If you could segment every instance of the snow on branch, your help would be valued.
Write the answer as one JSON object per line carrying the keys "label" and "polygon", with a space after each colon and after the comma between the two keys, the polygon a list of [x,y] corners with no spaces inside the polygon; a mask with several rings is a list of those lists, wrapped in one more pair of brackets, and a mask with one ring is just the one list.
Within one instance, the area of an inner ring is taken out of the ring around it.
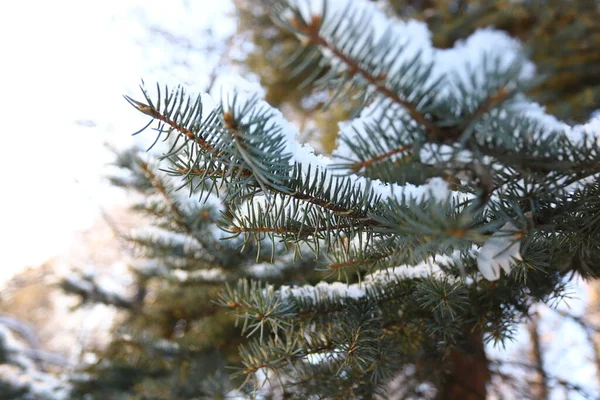
{"label": "snow on branch", "polygon": [[[412,206],[424,209],[446,203],[465,205],[480,200],[487,204],[496,188],[493,174],[521,168],[550,168],[563,158],[597,173],[600,119],[583,126],[571,127],[545,114],[543,109],[523,96],[522,91],[535,79],[534,67],[522,57],[520,44],[505,33],[488,29],[479,30],[451,49],[435,49],[425,23],[391,20],[366,1],[274,1],[274,17],[280,25],[300,36],[303,47],[294,58],[324,56],[326,60],[312,76],[328,84],[332,82],[336,91],[333,97],[342,99],[349,94],[347,87],[363,92],[363,109],[359,117],[340,125],[342,138],[333,158],[317,155],[310,146],[297,142],[298,130],[252,90],[222,90],[221,104],[207,99],[207,95],[188,96],[182,88],[161,94],[160,87],[154,101],[143,88],[145,102],[127,99],[136,108],[158,122],[158,136],[176,137],[166,157],[174,161],[176,171],[185,177],[196,175],[214,183],[206,191],[215,192],[225,186],[228,203],[246,199],[253,204],[262,196],[271,204],[256,213],[249,212],[230,233],[268,232],[282,236],[293,234],[292,229],[308,230],[315,236],[329,228],[343,232],[349,242],[383,223],[375,216],[389,200],[402,205],[417,200]],[[479,268],[488,279],[497,279],[500,267],[508,272],[514,260],[520,259],[520,236],[507,246],[509,256],[499,254],[497,246],[506,242],[483,230],[490,243],[484,243],[478,262]],[[404,160],[419,168],[430,170],[419,180],[378,179],[363,172],[381,163]],[[353,160],[340,177],[340,160]],[[287,206],[299,207],[301,203],[307,207],[300,212],[288,212]],[[295,199],[280,207],[273,199]],[[502,215],[504,226],[513,226],[507,213]],[[514,187],[519,183],[510,177],[504,185]],[[307,239],[299,233],[295,239]],[[467,178],[457,172],[467,172]]]}
{"label": "snow on branch", "polygon": [[[23,345],[13,334],[9,328],[17,328],[24,333],[27,329],[24,325],[4,316],[0,322],[0,390],[9,396],[18,394],[22,398],[26,399],[57,400],[68,399],[70,394],[70,384],[59,377],[45,372],[40,366],[41,360],[64,366],[68,363],[57,355],[41,351],[36,348],[29,348]],[[31,338],[25,339],[31,341]]]}
{"label": "snow on branch", "polygon": [[100,281],[96,276],[88,274],[78,275],[72,273],[63,278],[60,284],[63,289],[70,293],[75,294],[80,296],[84,302],[91,301],[128,309],[134,308],[134,301],[119,291],[120,288],[113,287],[108,280]]}
{"label": "snow on branch", "polygon": [[[340,282],[321,282],[313,286],[309,285],[301,286],[280,286],[279,291],[282,300],[291,297],[310,298],[315,301],[319,298],[327,297],[330,298],[337,297],[358,299],[367,296],[373,289],[382,287],[382,285],[391,284],[400,280],[425,279],[435,279],[437,280],[448,279],[452,282],[458,280],[453,276],[443,271],[439,266],[440,263],[454,262],[454,258],[449,256],[438,256],[435,261],[430,259],[413,266],[405,265],[389,268],[379,270],[366,276],[361,283],[347,284]],[[465,279],[464,283],[472,283],[472,279]]]}
{"label": "snow on branch", "polygon": [[[427,26],[424,22],[394,20],[383,14],[372,2],[343,0],[275,1],[279,8],[274,18],[283,27],[299,36],[305,46],[314,48],[328,60],[325,64],[332,70],[316,83],[338,86],[339,98],[344,99],[346,87],[356,86],[371,93],[367,98],[371,106],[364,110],[360,118],[341,125],[342,139],[334,154],[341,160],[359,158],[352,166],[357,169],[371,165],[389,157],[405,157],[414,146],[414,133],[421,130],[433,142],[448,139],[464,141],[476,122],[490,112],[500,119],[517,117],[530,119],[543,129],[546,137],[558,133],[575,144],[583,144],[585,136],[597,143],[600,132],[598,118],[583,126],[572,127],[547,114],[542,107],[518,94],[536,82],[534,66],[523,57],[520,43],[505,32],[482,28],[450,49],[438,49],[433,46]],[[363,146],[357,146],[356,141],[366,140],[367,134],[378,136]],[[462,128],[452,131],[443,127],[462,122]],[[308,50],[298,50],[304,57]],[[353,85],[345,85],[349,79]],[[379,129],[372,129],[379,123]],[[526,135],[531,132],[519,132]]]}

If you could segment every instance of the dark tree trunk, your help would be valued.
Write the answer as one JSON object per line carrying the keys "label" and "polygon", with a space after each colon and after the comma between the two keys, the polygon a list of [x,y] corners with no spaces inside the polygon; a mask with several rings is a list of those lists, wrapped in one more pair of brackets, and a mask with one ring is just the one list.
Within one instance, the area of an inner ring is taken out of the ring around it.
{"label": "dark tree trunk", "polygon": [[486,386],[490,378],[490,374],[483,341],[483,335],[479,332],[472,332],[468,331],[465,336],[465,342],[463,346],[454,350],[450,356],[450,370],[444,375],[444,382],[439,389],[437,400],[485,400],[487,395]]}

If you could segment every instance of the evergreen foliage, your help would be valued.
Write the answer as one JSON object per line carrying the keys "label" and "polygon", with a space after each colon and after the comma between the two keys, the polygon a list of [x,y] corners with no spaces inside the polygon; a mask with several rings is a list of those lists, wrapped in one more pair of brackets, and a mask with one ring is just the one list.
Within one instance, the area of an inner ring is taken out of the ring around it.
{"label": "evergreen foliage", "polygon": [[47,366],[52,363],[65,366],[66,362],[61,357],[40,350],[34,333],[30,326],[5,314],[0,314],[0,398],[8,400],[61,400],[66,399],[70,392],[70,385],[49,371]]}
{"label": "evergreen foliage", "polygon": [[[549,112],[563,120],[584,122],[597,107],[600,101],[598,60],[600,56],[600,44],[596,21],[600,16],[600,8],[595,0],[548,0],[513,2],[487,0],[447,1],[380,0],[375,3],[390,15],[404,20],[415,19],[426,22],[431,32],[434,45],[441,48],[451,48],[457,41],[464,40],[478,29],[491,26],[505,31],[524,42],[532,59],[545,79],[541,84],[530,88],[528,94],[546,106]],[[240,34],[251,38],[253,45],[243,63],[259,77],[266,90],[265,99],[272,105],[283,110],[286,115],[300,115],[302,120],[314,121],[315,127],[321,134],[320,142],[327,153],[335,148],[336,123],[349,118],[352,104],[337,103],[325,110],[321,108],[326,99],[323,88],[312,85],[299,86],[304,76],[290,77],[291,68],[283,68],[284,62],[299,44],[299,39],[285,30],[274,27],[269,18],[268,0],[235,0]],[[311,126],[307,124],[303,130],[310,130]]]}
{"label": "evergreen foliage", "polygon": [[[320,150],[329,153],[336,148],[337,123],[349,118],[355,103],[349,99],[344,103],[336,103],[325,109],[323,107],[330,94],[327,88],[312,85],[305,81],[310,74],[306,72],[294,73],[294,65],[287,65],[290,57],[299,45],[300,39],[291,32],[273,24],[270,13],[270,0],[234,0],[238,29],[237,36],[249,39],[253,47],[247,50],[242,62],[244,68],[248,69],[259,78],[261,85],[265,90],[264,98],[270,105],[283,111],[285,115],[291,115],[300,122],[300,131],[320,146]],[[315,59],[311,65],[316,67],[318,63]],[[310,71],[311,67],[304,70]]]}
{"label": "evergreen foliage", "polygon": [[426,21],[432,32],[434,45],[441,47],[450,47],[458,40],[465,39],[477,29],[492,26],[507,32],[523,41],[530,49],[532,59],[543,74],[547,74],[548,79],[542,84],[532,89],[530,93],[537,100],[548,106],[548,111],[562,119],[578,121],[585,121],[591,112],[595,111],[600,100],[600,70],[597,63],[600,58],[600,34],[597,21],[600,16],[600,6],[596,0],[539,0],[514,2],[483,0],[449,1],[445,0],[422,1],[402,0],[387,0],[390,6],[396,14],[406,18],[414,18]]}
{"label": "evergreen foliage", "polygon": [[217,203],[206,203],[178,189],[181,185],[169,175],[174,171],[165,171],[143,151],[134,149],[117,155],[114,174],[109,177],[113,184],[138,194],[138,199],[132,209],[144,217],[149,225],[124,235],[123,239],[130,244],[133,260],[131,268],[136,277],[137,292],[128,299],[104,288],[89,277],[68,277],[63,284],[63,288],[87,301],[109,304],[128,311],[126,318],[117,325],[114,338],[100,360],[85,371],[87,377],[77,380],[75,395],[93,394],[97,398],[226,398],[233,388],[226,365],[240,364],[237,346],[245,341],[240,330],[234,326],[235,317],[216,304],[227,282],[234,283],[240,278],[255,279],[268,277],[275,282],[309,282],[313,266],[302,260],[294,260],[278,249],[274,255],[280,259],[273,273],[257,267],[257,263],[272,257],[256,257],[257,245],[248,242],[240,253],[241,240],[223,240],[216,225],[220,208]]}
{"label": "evergreen foliage", "polygon": [[[295,140],[296,129],[259,96],[239,91],[227,94],[217,105],[204,96],[157,86],[153,94],[142,85],[142,98],[126,100],[153,123],[157,142],[169,143],[159,162],[136,151],[120,155],[117,164],[123,172],[112,177],[114,183],[142,194],[136,209],[152,218],[153,227],[128,235],[140,261],[135,267],[140,291],[127,306],[135,310],[122,325],[120,335],[109,347],[109,362],[100,361],[79,385],[80,393],[96,393],[99,398],[221,398],[245,395],[267,398],[424,398],[485,398],[490,371],[483,349],[483,341],[501,344],[511,338],[518,323],[529,317],[533,303],[550,303],[563,297],[567,279],[576,273],[586,278],[599,277],[600,121],[574,127],[556,121],[522,94],[536,81],[530,64],[519,54],[518,44],[499,32],[480,31],[451,51],[433,49],[423,23],[391,21],[366,2],[297,2],[270,1],[272,19],[302,43],[287,59],[295,78],[328,94],[327,103],[352,105],[354,118],[340,125],[340,142],[331,159],[319,156]],[[402,390],[391,392],[394,379],[402,381]],[[114,296],[95,296],[96,301],[110,301]],[[225,365],[234,366],[231,377]]]}

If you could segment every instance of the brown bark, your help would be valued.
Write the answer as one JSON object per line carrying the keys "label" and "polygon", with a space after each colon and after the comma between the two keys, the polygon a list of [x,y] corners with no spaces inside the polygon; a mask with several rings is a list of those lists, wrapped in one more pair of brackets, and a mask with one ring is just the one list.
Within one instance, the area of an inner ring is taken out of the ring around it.
{"label": "brown bark", "polygon": [[538,317],[534,315],[528,327],[532,349],[532,356],[538,375],[536,384],[533,389],[536,393],[536,398],[540,400],[547,400],[549,397],[549,388],[547,375],[544,369],[543,351],[540,337],[538,329]]}
{"label": "brown bark", "polygon": [[[589,304],[586,311],[587,320],[596,326],[600,326],[600,281],[596,280],[588,284]],[[600,381],[600,332],[594,331],[588,331],[588,336],[593,352],[598,380]]]}
{"label": "brown bark", "polygon": [[437,400],[485,400],[487,395],[486,386],[490,378],[490,373],[488,367],[488,362],[485,351],[482,333],[477,331],[474,332],[468,331],[465,335],[466,340],[463,346],[454,350],[450,356],[450,370],[446,372],[443,383],[439,388]]}

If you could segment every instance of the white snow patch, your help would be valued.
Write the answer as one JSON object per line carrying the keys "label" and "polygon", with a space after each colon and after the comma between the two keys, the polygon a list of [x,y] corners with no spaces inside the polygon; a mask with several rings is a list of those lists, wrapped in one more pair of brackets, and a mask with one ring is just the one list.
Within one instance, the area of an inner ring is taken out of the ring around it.
{"label": "white snow patch", "polygon": [[511,222],[507,222],[501,229],[493,234],[488,238],[479,252],[477,260],[478,269],[487,280],[494,281],[499,279],[500,275],[500,269],[504,270],[506,274],[509,274],[516,260],[521,260],[520,248],[521,244],[521,240],[514,235],[519,231]]}

